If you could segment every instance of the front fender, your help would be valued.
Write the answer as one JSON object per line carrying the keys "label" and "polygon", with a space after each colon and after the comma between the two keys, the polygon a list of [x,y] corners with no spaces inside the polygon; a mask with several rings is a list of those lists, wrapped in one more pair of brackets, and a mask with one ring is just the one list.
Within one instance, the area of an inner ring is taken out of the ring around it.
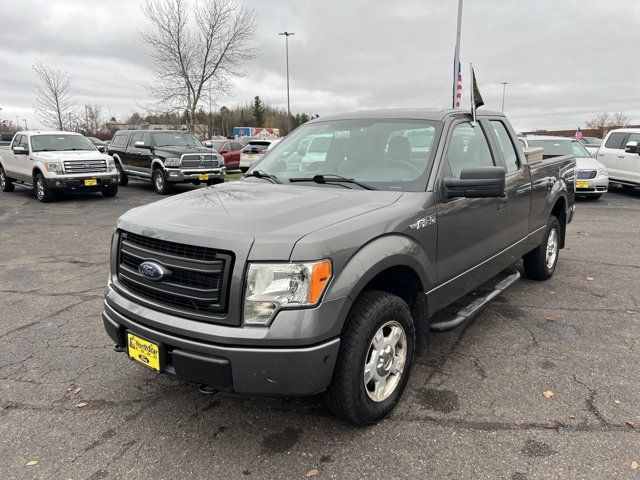
{"label": "front fender", "polygon": [[370,281],[380,273],[389,268],[401,266],[409,268],[415,272],[421,281],[423,291],[431,288],[436,283],[436,270],[435,259],[430,258],[420,245],[411,237],[398,234],[391,234],[376,238],[363,246],[347,260],[343,267],[339,269],[336,276],[330,286],[325,298],[329,300],[348,296],[352,301],[356,299]]}

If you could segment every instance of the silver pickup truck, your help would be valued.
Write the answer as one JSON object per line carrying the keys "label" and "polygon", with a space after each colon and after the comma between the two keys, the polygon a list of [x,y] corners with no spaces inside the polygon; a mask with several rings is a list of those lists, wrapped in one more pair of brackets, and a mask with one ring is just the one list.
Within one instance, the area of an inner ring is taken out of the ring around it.
{"label": "silver pickup truck", "polygon": [[[429,331],[446,331],[461,325],[519,277],[518,271],[504,270],[523,259],[525,275],[541,281],[553,275],[574,210],[575,157],[561,156],[529,164],[506,117],[498,113],[482,112],[475,124],[465,111],[417,109],[368,111],[314,119],[295,130],[239,181],[193,191],[128,211],[118,220],[111,247],[111,268],[103,311],[103,324],[119,350],[144,366],[217,390],[249,395],[305,396],[323,392],[331,410],[355,425],[372,424],[387,415],[399,401],[413,367],[414,351],[427,349]],[[435,314],[493,278],[496,285],[448,317],[432,320]],[[301,162],[299,147],[317,137],[329,139],[311,162]]]}
{"label": "silver pickup truck", "polygon": [[9,148],[0,149],[0,187],[3,192],[13,192],[15,182],[34,187],[37,198],[43,203],[54,200],[58,191],[100,191],[106,197],[114,197],[118,192],[119,175],[112,157],[100,152],[87,138],[78,133],[58,131],[47,132],[43,131],[22,131],[15,134]]}

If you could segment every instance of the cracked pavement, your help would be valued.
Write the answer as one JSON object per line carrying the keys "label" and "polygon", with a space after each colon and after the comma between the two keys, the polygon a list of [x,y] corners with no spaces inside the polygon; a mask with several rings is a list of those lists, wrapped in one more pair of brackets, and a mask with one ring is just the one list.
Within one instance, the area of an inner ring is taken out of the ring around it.
{"label": "cracked pavement", "polygon": [[[114,352],[101,321],[102,292],[107,278],[109,242],[115,219],[129,208],[159,199],[147,185],[133,180],[114,200],[92,195],[66,197],[55,204],[39,204],[31,192],[20,187],[12,194],[0,194],[0,479],[210,478],[304,478],[307,471],[318,469],[318,478],[501,478],[515,480],[559,478],[633,478],[640,474],[631,468],[632,459],[640,459],[640,432],[624,422],[640,422],[640,392],[635,382],[640,360],[640,189],[630,193],[614,189],[598,201],[579,200],[555,276],[547,282],[520,281],[498,298],[475,319],[453,332],[432,335],[427,355],[417,358],[407,390],[393,415],[372,428],[350,428],[329,414],[319,398],[289,400],[201,395],[194,386],[153,373],[130,362],[125,355]],[[552,398],[544,398],[543,391],[553,391]]]}

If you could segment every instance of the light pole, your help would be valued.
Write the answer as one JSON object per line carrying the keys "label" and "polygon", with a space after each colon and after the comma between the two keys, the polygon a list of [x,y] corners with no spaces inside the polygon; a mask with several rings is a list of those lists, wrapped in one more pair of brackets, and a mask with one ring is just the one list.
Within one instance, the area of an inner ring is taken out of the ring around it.
{"label": "light pole", "polygon": [[454,70],[452,90],[453,90],[452,97],[452,108],[456,108],[457,98],[457,88],[458,80],[460,73],[460,44],[461,32],[462,20],[463,0],[459,0],[458,5],[457,25],[456,40],[454,54]]}
{"label": "light pole", "polygon": [[25,130],[27,131],[29,130],[27,124],[27,120],[23,118],[23,121],[25,125]]}
{"label": "light pole", "polygon": [[19,131],[20,127],[20,123],[19,118],[20,117],[16,116],[16,131]]}
{"label": "light pole", "polygon": [[291,123],[290,100],[289,75],[289,66],[288,43],[288,37],[296,34],[293,32],[289,32],[285,31],[278,34],[281,36],[285,36],[286,50],[286,64],[287,86],[287,122],[288,130],[287,134],[289,134],[291,130]]}
{"label": "light pole", "polygon": [[501,112],[504,113],[505,98],[506,90],[506,86],[510,83],[508,82],[502,82],[503,87],[502,100],[502,107]]}

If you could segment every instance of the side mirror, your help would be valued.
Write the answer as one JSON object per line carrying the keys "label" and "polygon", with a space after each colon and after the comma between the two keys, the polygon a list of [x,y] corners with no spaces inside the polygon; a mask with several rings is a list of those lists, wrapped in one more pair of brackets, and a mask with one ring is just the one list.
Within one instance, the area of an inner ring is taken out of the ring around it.
{"label": "side mirror", "polygon": [[505,189],[505,177],[506,173],[503,167],[491,166],[493,167],[476,167],[463,169],[459,178],[449,177],[443,179],[443,187],[445,199],[460,198],[460,197],[471,198],[481,198],[500,197],[504,195]]}
{"label": "side mirror", "polygon": [[222,150],[218,153],[223,154],[225,154],[229,152],[226,150]]}
{"label": "side mirror", "polygon": [[203,144],[205,147],[210,148],[214,145],[213,144],[211,141],[204,141]]}
{"label": "side mirror", "polygon": [[151,146],[146,144],[142,141],[136,141],[134,144],[135,147],[141,149],[151,149]]}
{"label": "side mirror", "polygon": [[107,149],[106,147],[101,145],[97,147],[99,152],[102,153],[106,153]]}
{"label": "side mirror", "polygon": [[14,154],[19,155],[24,155],[28,154],[28,149],[25,148],[20,146],[15,146],[17,147],[13,147],[13,150]]}
{"label": "side mirror", "polygon": [[640,151],[638,147],[638,142],[636,141],[631,141],[626,144],[625,148],[625,152],[628,153],[640,153]]}

